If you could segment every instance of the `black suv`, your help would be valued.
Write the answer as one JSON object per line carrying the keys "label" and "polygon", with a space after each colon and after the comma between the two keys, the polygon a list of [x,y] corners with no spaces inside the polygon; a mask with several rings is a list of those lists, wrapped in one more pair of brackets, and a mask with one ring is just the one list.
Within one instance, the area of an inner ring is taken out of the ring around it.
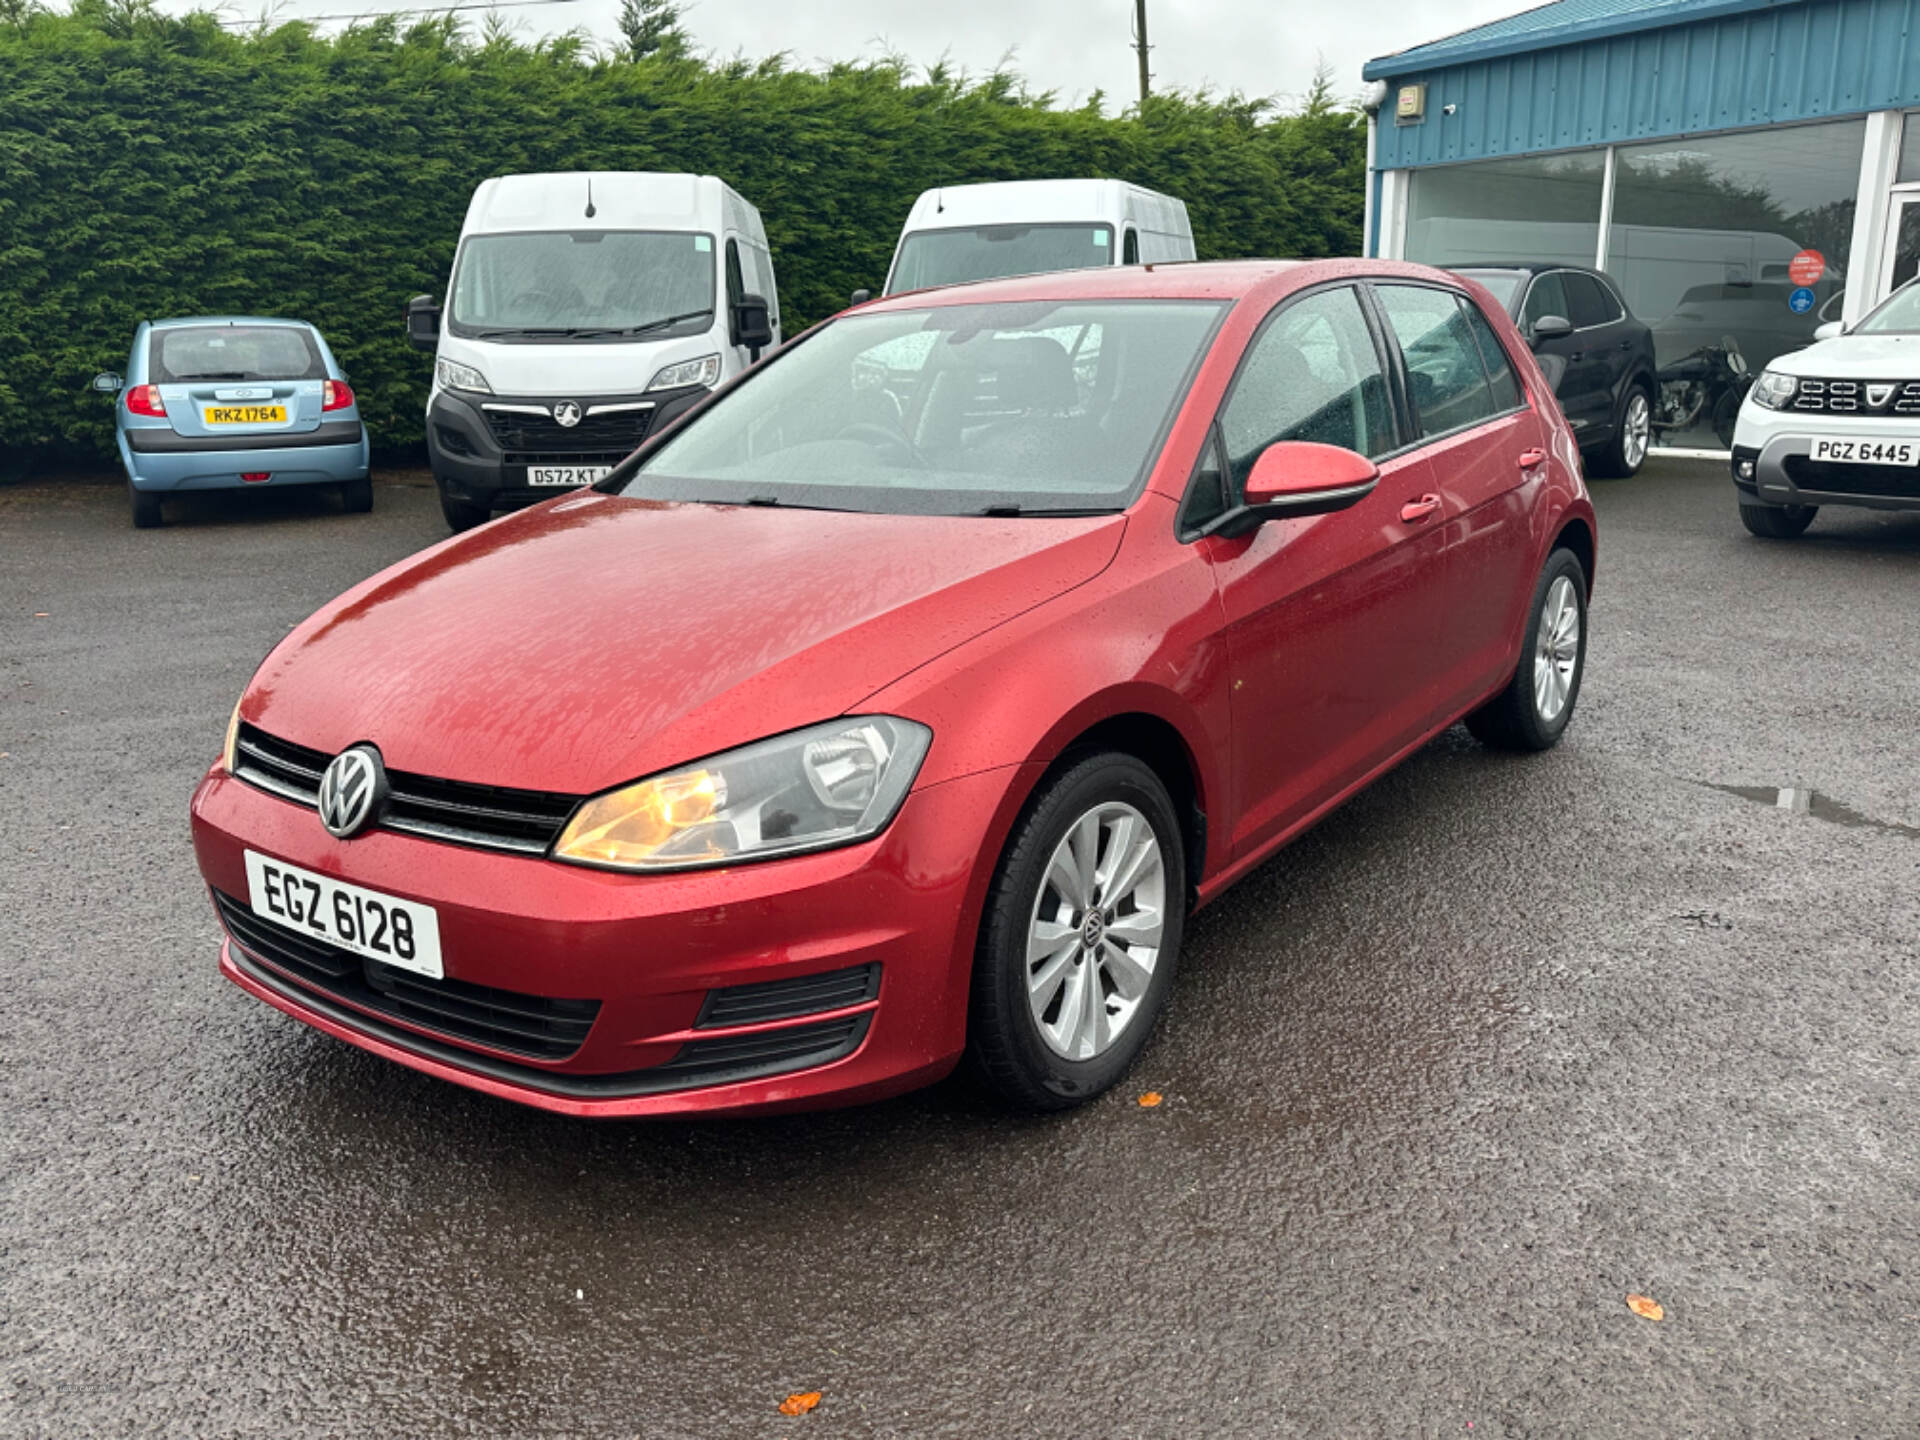
{"label": "black suv", "polygon": [[1655,348],[1650,328],[1632,315],[1611,279],[1596,269],[1563,264],[1506,262],[1453,266],[1454,271],[1485,286],[1506,309],[1532,347],[1582,449],[1590,474],[1618,477],[1633,475],[1644,461],[1651,441],[1656,379]]}

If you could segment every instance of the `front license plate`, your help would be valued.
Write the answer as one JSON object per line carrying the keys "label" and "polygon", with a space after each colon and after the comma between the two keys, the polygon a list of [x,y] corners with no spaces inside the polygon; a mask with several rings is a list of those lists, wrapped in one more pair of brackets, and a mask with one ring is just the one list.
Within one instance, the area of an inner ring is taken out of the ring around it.
{"label": "front license plate", "polygon": [[613,467],[603,466],[592,467],[534,466],[528,469],[528,485],[536,487],[574,487],[592,484],[608,475]]}
{"label": "front license plate", "polygon": [[287,417],[286,407],[279,405],[223,405],[205,407],[204,412],[205,423],[210,426],[248,424],[284,423]]}
{"label": "front license plate", "polygon": [[1812,442],[1811,457],[1814,461],[1826,461],[1906,466],[1920,465],[1920,444],[1910,441],[1817,439]]}
{"label": "front license plate", "polygon": [[436,910],[431,907],[344,883],[247,850],[245,856],[251,911],[261,918],[361,956],[435,979],[443,978]]}

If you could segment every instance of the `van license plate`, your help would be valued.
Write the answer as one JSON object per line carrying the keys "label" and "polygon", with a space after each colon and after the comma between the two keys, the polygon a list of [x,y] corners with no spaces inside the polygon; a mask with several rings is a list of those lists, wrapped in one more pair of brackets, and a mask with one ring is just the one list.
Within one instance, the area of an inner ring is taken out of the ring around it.
{"label": "van license plate", "polygon": [[244,852],[251,911],[264,920],[360,956],[436,979],[443,977],[436,911],[431,907],[348,884],[248,850]]}
{"label": "van license plate", "polygon": [[528,469],[528,485],[535,487],[573,487],[591,484],[607,476],[612,471],[610,466],[585,467],[575,466],[533,466]]}
{"label": "van license plate", "polygon": [[1907,466],[1920,465],[1920,444],[1910,441],[1817,439],[1812,442],[1811,459],[1821,461]]}
{"label": "van license plate", "polygon": [[208,426],[248,424],[285,423],[287,416],[286,407],[279,405],[226,405],[206,407],[204,411],[205,422]]}

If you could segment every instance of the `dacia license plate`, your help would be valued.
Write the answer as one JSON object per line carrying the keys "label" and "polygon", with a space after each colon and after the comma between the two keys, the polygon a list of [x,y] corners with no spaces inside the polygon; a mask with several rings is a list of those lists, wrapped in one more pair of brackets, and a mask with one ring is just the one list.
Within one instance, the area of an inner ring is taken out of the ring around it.
{"label": "dacia license plate", "polygon": [[1920,444],[1910,441],[1835,439],[1817,439],[1812,442],[1810,458],[1815,461],[1908,466],[1920,465]]}

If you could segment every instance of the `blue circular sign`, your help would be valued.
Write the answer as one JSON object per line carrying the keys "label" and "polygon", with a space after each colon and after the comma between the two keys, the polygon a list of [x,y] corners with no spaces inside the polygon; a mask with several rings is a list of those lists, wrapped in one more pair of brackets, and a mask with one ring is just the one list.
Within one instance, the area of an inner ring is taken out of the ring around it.
{"label": "blue circular sign", "polygon": [[1813,289],[1804,286],[1793,289],[1788,298],[1788,304],[1794,314],[1803,314],[1810,312],[1816,304],[1816,296]]}

